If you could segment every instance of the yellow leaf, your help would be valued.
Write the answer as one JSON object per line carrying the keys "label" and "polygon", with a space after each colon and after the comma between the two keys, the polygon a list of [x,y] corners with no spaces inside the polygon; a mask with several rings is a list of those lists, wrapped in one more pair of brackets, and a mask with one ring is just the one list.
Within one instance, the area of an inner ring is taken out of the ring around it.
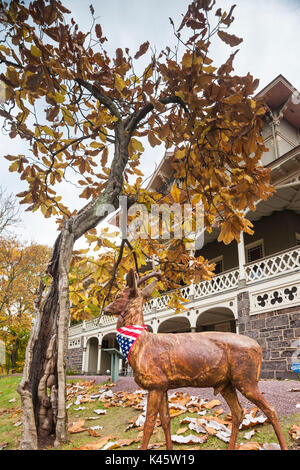
{"label": "yellow leaf", "polygon": [[97,149],[98,148],[103,148],[104,146],[104,144],[102,143],[98,143],[100,142],[93,141],[92,143],[91,141],[90,147]]}
{"label": "yellow leaf", "polygon": [[262,115],[265,114],[266,111],[264,107],[262,106],[257,110],[256,114],[258,115]]}
{"label": "yellow leaf", "polygon": [[215,72],[216,68],[212,66],[205,66],[207,67],[203,67],[203,69],[205,72],[210,74]]}
{"label": "yellow leaf", "polygon": [[54,98],[57,103],[63,103],[65,99],[65,95],[58,92],[56,92]]}
{"label": "yellow leaf", "polygon": [[186,153],[185,149],[180,149],[176,151],[174,156],[175,160],[180,160],[185,158],[186,154]]}
{"label": "yellow leaf", "polygon": [[176,184],[177,183],[174,183],[170,192],[172,197],[174,201],[174,202],[178,203],[180,200],[180,191]]}
{"label": "yellow leaf", "polygon": [[43,126],[43,129],[46,134],[50,136],[54,137],[54,135],[55,135],[53,130],[49,127],[47,126]]}
{"label": "yellow leaf", "polygon": [[0,45],[0,51],[4,52],[5,54],[10,55],[10,49],[7,47],[1,44]]}
{"label": "yellow leaf", "polygon": [[186,52],[188,53],[185,53],[182,59],[182,67],[185,68],[190,68],[192,66],[193,58],[193,57],[190,52]]}
{"label": "yellow leaf", "polygon": [[120,93],[126,86],[126,84],[122,78],[117,74],[115,74],[115,87]]}
{"label": "yellow leaf", "polygon": [[17,171],[19,167],[19,162],[18,160],[14,162],[9,166],[9,171],[12,172]]}
{"label": "yellow leaf", "polygon": [[30,51],[33,56],[38,58],[41,57],[42,53],[40,49],[39,49],[34,45],[31,46],[31,51]]}
{"label": "yellow leaf", "polygon": [[144,148],[141,142],[134,138],[132,138],[130,142],[131,148],[132,146],[133,153],[138,152],[144,152]]}
{"label": "yellow leaf", "polygon": [[74,127],[75,121],[71,113],[68,109],[64,108],[62,108],[62,111],[64,119],[66,123]]}
{"label": "yellow leaf", "polygon": [[237,104],[237,103],[241,102],[242,98],[243,98],[242,94],[238,93],[239,94],[234,94],[224,99],[223,101],[231,105]]}
{"label": "yellow leaf", "polygon": [[232,232],[232,225],[230,221],[227,221],[222,224],[222,226],[221,231],[219,235],[218,240],[219,242],[224,241],[222,242],[226,245],[230,243],[234,238],[234,234]]}
{"label": "yellow leaf", "polygon": [[253,183],[253,178],[249,175],[245,174],[247,175],[244,175],[244,179],[246,179],[250,184]]}

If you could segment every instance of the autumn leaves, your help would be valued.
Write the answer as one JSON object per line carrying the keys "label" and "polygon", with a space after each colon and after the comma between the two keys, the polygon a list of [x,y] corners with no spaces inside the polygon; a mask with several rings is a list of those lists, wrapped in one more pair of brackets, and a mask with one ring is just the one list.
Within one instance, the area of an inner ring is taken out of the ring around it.
{"label": "autumn leaves", "polygon": [[[140,389],[131,392],[121,391],[113,391],[113,384],[107,384],[95,386],[93,381],[81,381],[67,385],[68,408],[72,414],[77,413],[77,419],[69,418],[69,429],[70,439],[73,443],[72,450],[106,450],[134,448],[138,448],[141,442],[145,420],[145,412],[147,401],[147,392]],[[218,399],[207,400],[182,391],[169,392],[169,404],[172,433],[172,443],[182,449],[201,450],[204,444],[204,448],[217,448],[224,443],[228,443],[230,438],[232,423],[231,413],[224,412]],[[259,432],[268,421],[264,415],[260,414],[255,406],[251,411],[244,409],[244,417],[240,427],[244,433],[238,446],[239,450],[263,450],[278,449],[278,444],[264,442],[259,436]],[[137,414],[130,418],[117,432],[112,432],[110,422],[117,410],[137,410]],[[153,439],[149,447],[151,449],[163,449],[166,443],[157,437],[162,425],[158,417]],[[299,439],[299,428],[294,424],[290,429],[290,434],[293,440]],[[89,436],[89,439],[81,439],[82,443],[75,436]]]}

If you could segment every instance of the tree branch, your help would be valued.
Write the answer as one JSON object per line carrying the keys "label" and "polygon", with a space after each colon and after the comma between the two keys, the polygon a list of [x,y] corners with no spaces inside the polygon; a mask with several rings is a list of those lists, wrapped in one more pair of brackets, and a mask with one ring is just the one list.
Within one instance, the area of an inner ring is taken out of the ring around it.
{"label": "tree branch", "polygon": [[[132,116],[127,122],[125,126],[126,130],[128,131],[130,135],[133,133],[140,121],[144,119],[148,113],[152,111],[155,107],[150,103],[149,103],[143,107],[139,112],[133,114]],[[176,96],[177,95],[173,95],[168,97],[157,100],[161,103],[165,105],[170,104],[179,104],[186,111],[184,112],[188,112],[188,109],[185,104],[180,97]]]}
{"label": "tree branch", "polygon": [[112,100],[106,95],[101,92],[96,86],[92,85],[89,83],[78,77],[75,81],[86,89],[105,106],[109,109],[111,113],[119,119],[121,119],[121,116],[116,106]]}

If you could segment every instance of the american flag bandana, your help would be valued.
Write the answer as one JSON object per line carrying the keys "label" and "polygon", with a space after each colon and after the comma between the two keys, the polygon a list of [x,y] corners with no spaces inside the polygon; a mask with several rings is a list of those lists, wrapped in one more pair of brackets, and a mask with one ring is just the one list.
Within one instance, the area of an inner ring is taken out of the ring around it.
{"label": "american flag bandana", "polygon": [[118,328],[117,329],[116,339],[120,346],[122,354],[126,357],[127,361],[129,359],[129,355],[132,348],[135,342],[144,331],[148,331],[146,325],[142,326],[138,325],[132,325],[124,327]]}

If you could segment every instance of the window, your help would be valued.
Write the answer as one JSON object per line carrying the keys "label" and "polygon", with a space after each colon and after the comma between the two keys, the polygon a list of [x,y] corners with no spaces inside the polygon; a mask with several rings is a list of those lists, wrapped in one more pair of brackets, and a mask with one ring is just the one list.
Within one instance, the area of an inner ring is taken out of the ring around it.
{"label": "window", "polygon": [[252,243],[245,246],[246,256],[246,262],[248,263],[253,262],[264,257],[264,245],[263,240],[259,240],[257,241]]}
{"label": "window", "polygon": [[223,264],[223,255],[220,256],[210,260],[209,262],[211,263],[215,263],[215,268],[214,272],[216,276],[217,275],[224,271]]}
{"label": "window", "polygon": [[[245,247],[246,262],[249,263],[253,262],[260,259],[264,257],[264,244],[262,239],[247,245]],[[262,263],[257,263],[253,265],[252,265],[250,273],[250,279],[253,280],[258,280],[263,276],[264,268],[265,267],[264,262],[260,262]]]}

